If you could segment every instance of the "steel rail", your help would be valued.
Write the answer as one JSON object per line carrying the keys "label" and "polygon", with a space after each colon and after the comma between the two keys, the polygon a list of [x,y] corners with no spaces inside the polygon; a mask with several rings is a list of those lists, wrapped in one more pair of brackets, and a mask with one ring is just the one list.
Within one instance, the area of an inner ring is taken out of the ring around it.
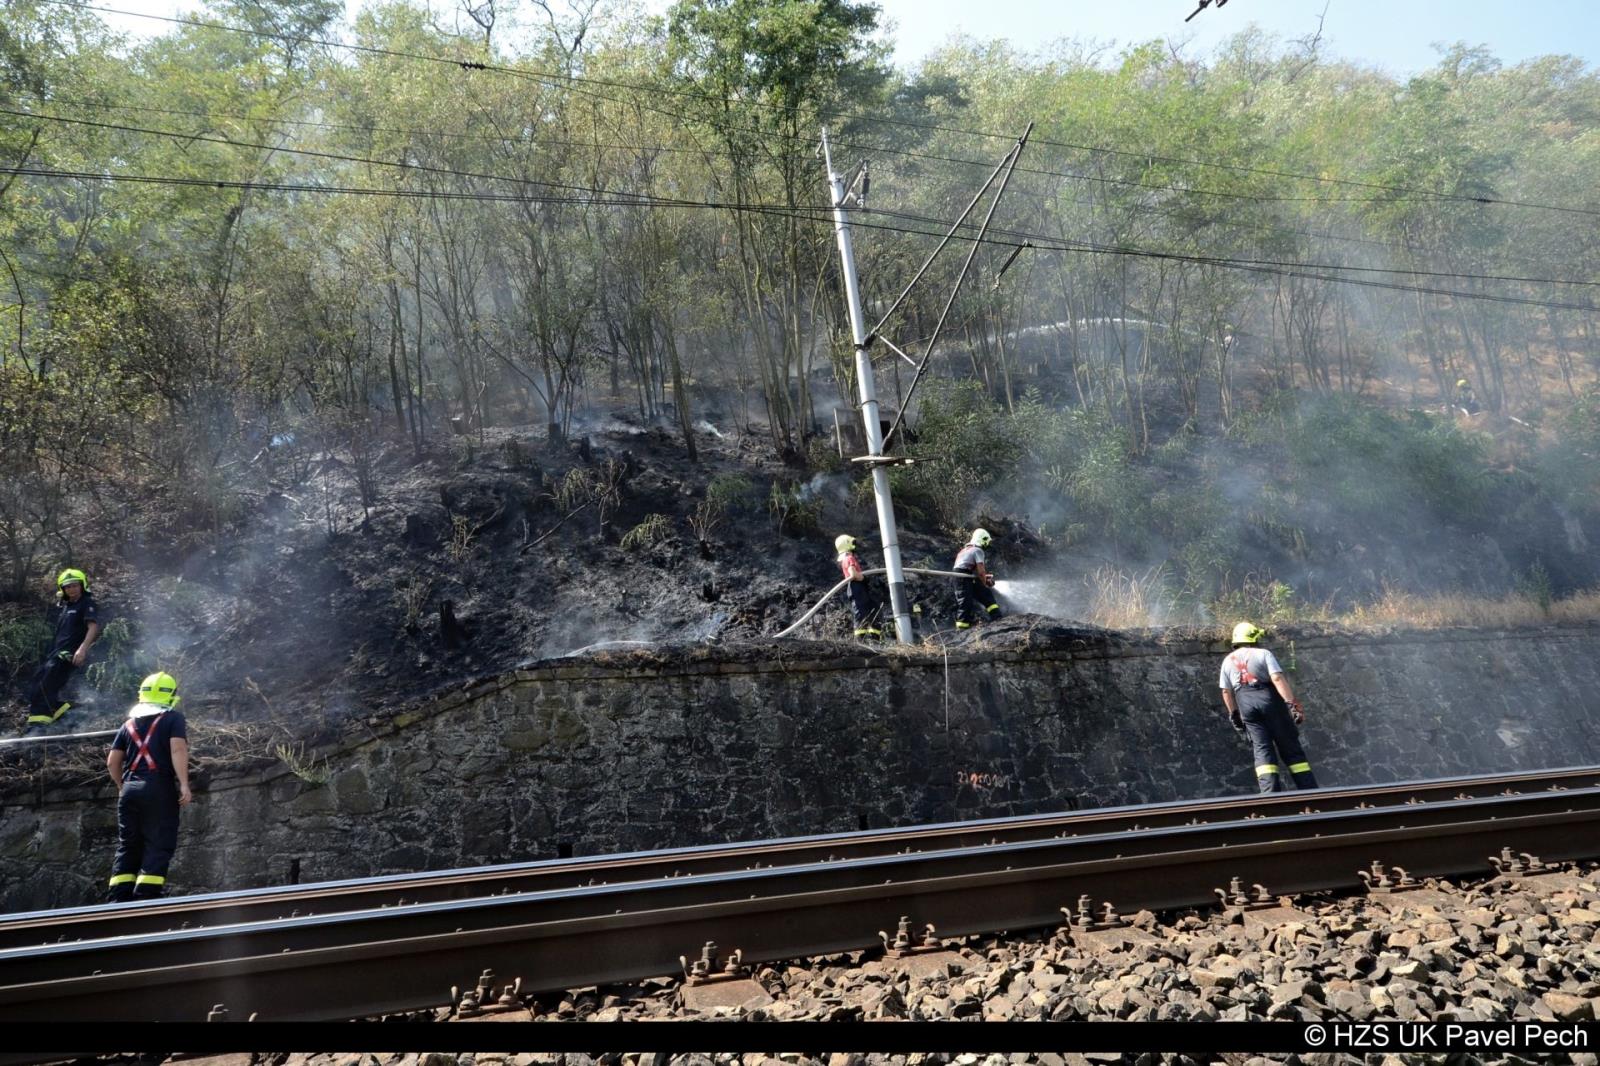
{"label": "steel rail", "polygon": [[554,860],[197,895],[144,903],[92,906],[0,917],[0,950],[56,942],[238,924],[292,917],[582,886],[598,881],[639,880],[750,869],[754,865],[797,865],[828,859],[853,859],[899,852],[1022,842],[1055,836],[1177,826],[1191,822],[1291,816],[1308,807],[1320,811],[1351,809],[1363,804],[1430,802],[1462,796],[1488,796],[1512,790],[1572,789],[1600,785],[1600,767],[1576,767],[1554,770],[1413,781],[1393,784],[1105,808],[882,830]]}
{"label": "steel rail", "polygon": [[1600,787],[1095,835],[611,885],[204,930],[0,952],[0,1021],[74,1018],[199,1020],[212,1003],[227,1002],[234,1016],[302,1020],[359,1016],[440,1005],[447,997],[446,983],[469,985],[483,967],[523,980],[524,989],[562,988],[634,979],[674,971],[679,958],[711,939],[754,960],[800,957],[866,947],[901,914],[935,924],[944,936],[1060,924],[1059,910],[1084,894],[1127,910],[1176,908],[1212,902],[1212,891],[1237,876],[1283,893],[1351,887],[1356,871],[1375,859],[1404,865],[1419,877],[1482,872],[1502,846],[1536,851],[1549,860],[1592,858],[1600,848]]}

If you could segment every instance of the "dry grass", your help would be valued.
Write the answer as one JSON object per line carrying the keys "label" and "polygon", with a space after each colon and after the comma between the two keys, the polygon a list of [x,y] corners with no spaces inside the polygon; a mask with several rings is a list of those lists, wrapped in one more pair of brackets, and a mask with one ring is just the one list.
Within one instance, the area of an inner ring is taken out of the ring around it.
{"label": "dry grass", "polygon": [[[1563,599],[1551,598],[1546,581],[1531,580],[1526,590],[1496,598],[1457,593],[1416,594],[1390,589],[1375,601],[1341,609],[1329,603],[1304,603],[1293,599],[1292,590],[1275,582],[1248,579],[1241,588],[1208,605],[1218,625],[1243,617],[1264,625],[1327,624],[1355,631],[1401,628],[1431,629],[1452,627],[1517,628],[1566,623],[1600,622],[1600,589],[1583,591]],[[1083,620],[1111,629],[1128,630],[1178,623],[1207,624],[1205,611],[1181,608],[1165,581],[1162,567],[1134,573],[1103,565],[1084,578],[1089,600]]]}
{"label": "dry grass", "polygon": [[1600,590],[1585,591],[1568,598],[1553,600],[1545,607],[1535,597],[1511,596],[1495,599],[1455,594],[1420,596],[1391,590],[1375,603],[1358,606],[1330,620],[1356,629],[1401,626],[1419,628],[1439,628],[1459,626],[1492,628],[1533,626],[1546,624],[1600,621]]}
{"label": "dry grass", "polygon": [[1165,568],[1158,566],[1140,573],[1129,573],[1110,566],[1101,566],[1084,578],[1089,594],[1086,622],[1111,629],[1133,629],[1162,624],[1170,620],[1175,606],[1165,581]]}

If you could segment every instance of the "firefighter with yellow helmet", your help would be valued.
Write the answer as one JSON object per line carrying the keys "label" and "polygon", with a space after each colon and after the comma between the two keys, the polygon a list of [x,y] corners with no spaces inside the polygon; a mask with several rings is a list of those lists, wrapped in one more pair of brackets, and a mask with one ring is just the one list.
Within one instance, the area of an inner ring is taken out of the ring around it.
{"label": "firefighter with yellow helmet", "polygon": [[958,607],[956,629],[969,629],[977,617],[996,621],[1000,616],[1000,609],[993,592],[996,578],[986,569],[987,559],[985,550],[992,545],[992,535],[982,527],[973,530],[966,544],[959,550],[953,563],[953,570],[967,576],[957,583]]}
{"label": "firefighter with yellow helmet", "polygon": [[835,540],[834,544],[842,577],[848,582],[847,588],[854,619],[854,636],[859,637],[882,637],[879,621],[880,601],[868,584],[863,567],[855,554],[856,542],[850,534],[840,534]]}
{"label": "firefighter with yellow helmet", "polygon": [[61,571],[57,579],[59,613],[52,642],[47,656],[25,687],[29,710],[26,727],[48,725],[60,719],[72,705],[62,698],[62,690],[74,670],[84,666],[90,649],[100,635],[101,629],[97,614],[97,606],[90,592],[87,575],[80,569],[71,568]]}
{"label": "firefighter with yellow helmet", "polygon": [[1247,735],[1252,746],[1259,793],[1281,791],[1280,771],[1286,771],[1299,789],[1319,787],[1299,738],[1297,726],[1305,721],[1305,714],[1279,662],[1270,650],[1259,645],[1265,632],[1249,621],[1241,621],[1234,627],[1231,640],[1233,649],[1223,662],[1220,677],[1221,696],[1235,730]]}
{"label": "firefighter with yellow helmet", "polygon": [[185,716],[176,709],[178,681],[169,673],[158,672],[145,677],[139,688],[139,701],[130,710],[106,757],[107,773],[118,789],[117,819],[118,840],[108,894],[112,902],[157,898],[164,894],[168,869],[176,850],[180,808],[192,801]]}

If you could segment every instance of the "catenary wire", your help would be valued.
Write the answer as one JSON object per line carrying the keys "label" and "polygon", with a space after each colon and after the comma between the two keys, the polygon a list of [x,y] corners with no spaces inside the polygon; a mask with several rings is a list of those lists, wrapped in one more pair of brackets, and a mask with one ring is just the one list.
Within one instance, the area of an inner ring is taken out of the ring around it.
{"label": "catenary wire", "polygon": [[[461,178],[505,182],[592,196],[605,196],[663,206],[687,206],[688,200],[512,176],[358,156],[198,134],[32,112],[0,107],[0,114],[80,126],[163,137],[188,142],[201,142],[357,164]],[[1337,264],[1190,255],[1184,254],[1185,259],[1197,262],[1247,264],[1303,270],[1347,271],[1532,284],[1600,286],[1600,282],[1568,279],[1395,268],[1366,267]],[[1001,228],[995,233],[1037,243],[1063,240],[1052,236]],[[881,212],[903,220],[947,227],[949,220],[904,212]],[[1152,250],[1083,244],[1082,249],[1131,254]]]}
{"label": "catenary wire", "polygon": [[[515,203],[528,202],[587,206],[704,208],[784,217],[802,221],[831,222],[831,216],[821,206],[813,211],[791,209],[783,206],[683,200],[645,201],[633,198],[535,196],[462,191],[416,189],[376,189],[357,187],[67,171],[33,167],[0,168],[0,173],[46,178],[122,182],[278,192],[292,192],[419,199]],[[1291,268],[1154,250],[1098,246],[1045,237],[1036,243],[1042,250],[1167,260],[1284,277],[1298,277],[1369,288],[1600,314],[1596,305],[1404,284],[1325,273],[1338,267]],[[941,236],[938,232],[852,219],[852,226],[916,236]],[[1014,249],[1016,242],[983,237],[979,243]],[[958,239],[975,240],[972,236],[958,235]]]}
{"label": "catenary wire", "polygon": [[[164,16],[84,3],[79,0],[39,0],[43,3],[300,43],[506,74],[538,81],[598,85],[652,95],[666,94],[716,101],[707,94],[674,86],[652,85],[566,73],[537,71],[465,59],[457,59],[309,36],[171,16]],[[1600,209],[1429,190],[1348,179],[1324,179],[1319,176],[1162,156],[1121,149],[1108,149],[1041,138],[1040,143],[1086,151],[1108,153],[1235,170],[1301,180],[1324,181],[1401,193],[1429,200],[1517,207],[1600,217]],[[1062,175],[1196,195],[1289,202],[1358,203],[1390,203],[1396,198],[1354,198],[1266,196],[1081,175]],[[1011,139],[1011,135],[882,117],[872,118],[819,110],[819,115],[987,138]],[[795,108],[752,101],[755,106],[793,114]]]}
{"label": "catenary wire", "polygon": [[[78,100],[56,97],[45,102],[103,110],[144,112],[209,120],[230,119],[258,124],[285,125],[474,140],[486,143],[509,145],[527,143],[511,136],[461,133],[400,127],[384,127],[299,119],[277,118]],[[1216,218],[1189,221],[1195,228],[1214,227],[1371,246],[1411,255],[1446,256],[1444,251],[1428,247],[1320,231],[1298,229],[1263,221],[1233,221]],[[563,140],[541,137],[539,144],[648,153],[669,152],[728,158],[728,154],[703,147],[627,144],[611,142]],[[837,141],[841,147],[972,166],[989,166],[985,161],[912,152],[892,147]],[[1023,197],[1048,203],[1061,197],[1058,191],[1043,192],[1019,186],[1016,192]],[[1067,178],[1083,177],[1091,182],[1104,179],[1033,168],[1018,168],[1019,172]],[[1143,203],[1136,210],[1173,218],[1183,218],[1182,212]],[[1089,207],[1104,207],[1101,201],[1064,197],[1068,202]],[[1532,257],[1509,255],[1500,252],[1502,258],[1529,263],[1543,262]],[[622,102],[606,96],[601,98],[627,106]],[[682,118],[681,112],[660,112]]]}

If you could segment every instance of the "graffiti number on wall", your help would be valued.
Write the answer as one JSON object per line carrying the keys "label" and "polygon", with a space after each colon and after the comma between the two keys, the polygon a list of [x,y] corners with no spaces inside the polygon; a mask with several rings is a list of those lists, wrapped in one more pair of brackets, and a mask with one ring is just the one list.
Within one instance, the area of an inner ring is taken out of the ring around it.
{"label": "graffiti number on wall", "polygon": [[966,787],[981,791],[1008,788],[1012,777],[1008,774],[957,770],[955,776],[957,787]]}

